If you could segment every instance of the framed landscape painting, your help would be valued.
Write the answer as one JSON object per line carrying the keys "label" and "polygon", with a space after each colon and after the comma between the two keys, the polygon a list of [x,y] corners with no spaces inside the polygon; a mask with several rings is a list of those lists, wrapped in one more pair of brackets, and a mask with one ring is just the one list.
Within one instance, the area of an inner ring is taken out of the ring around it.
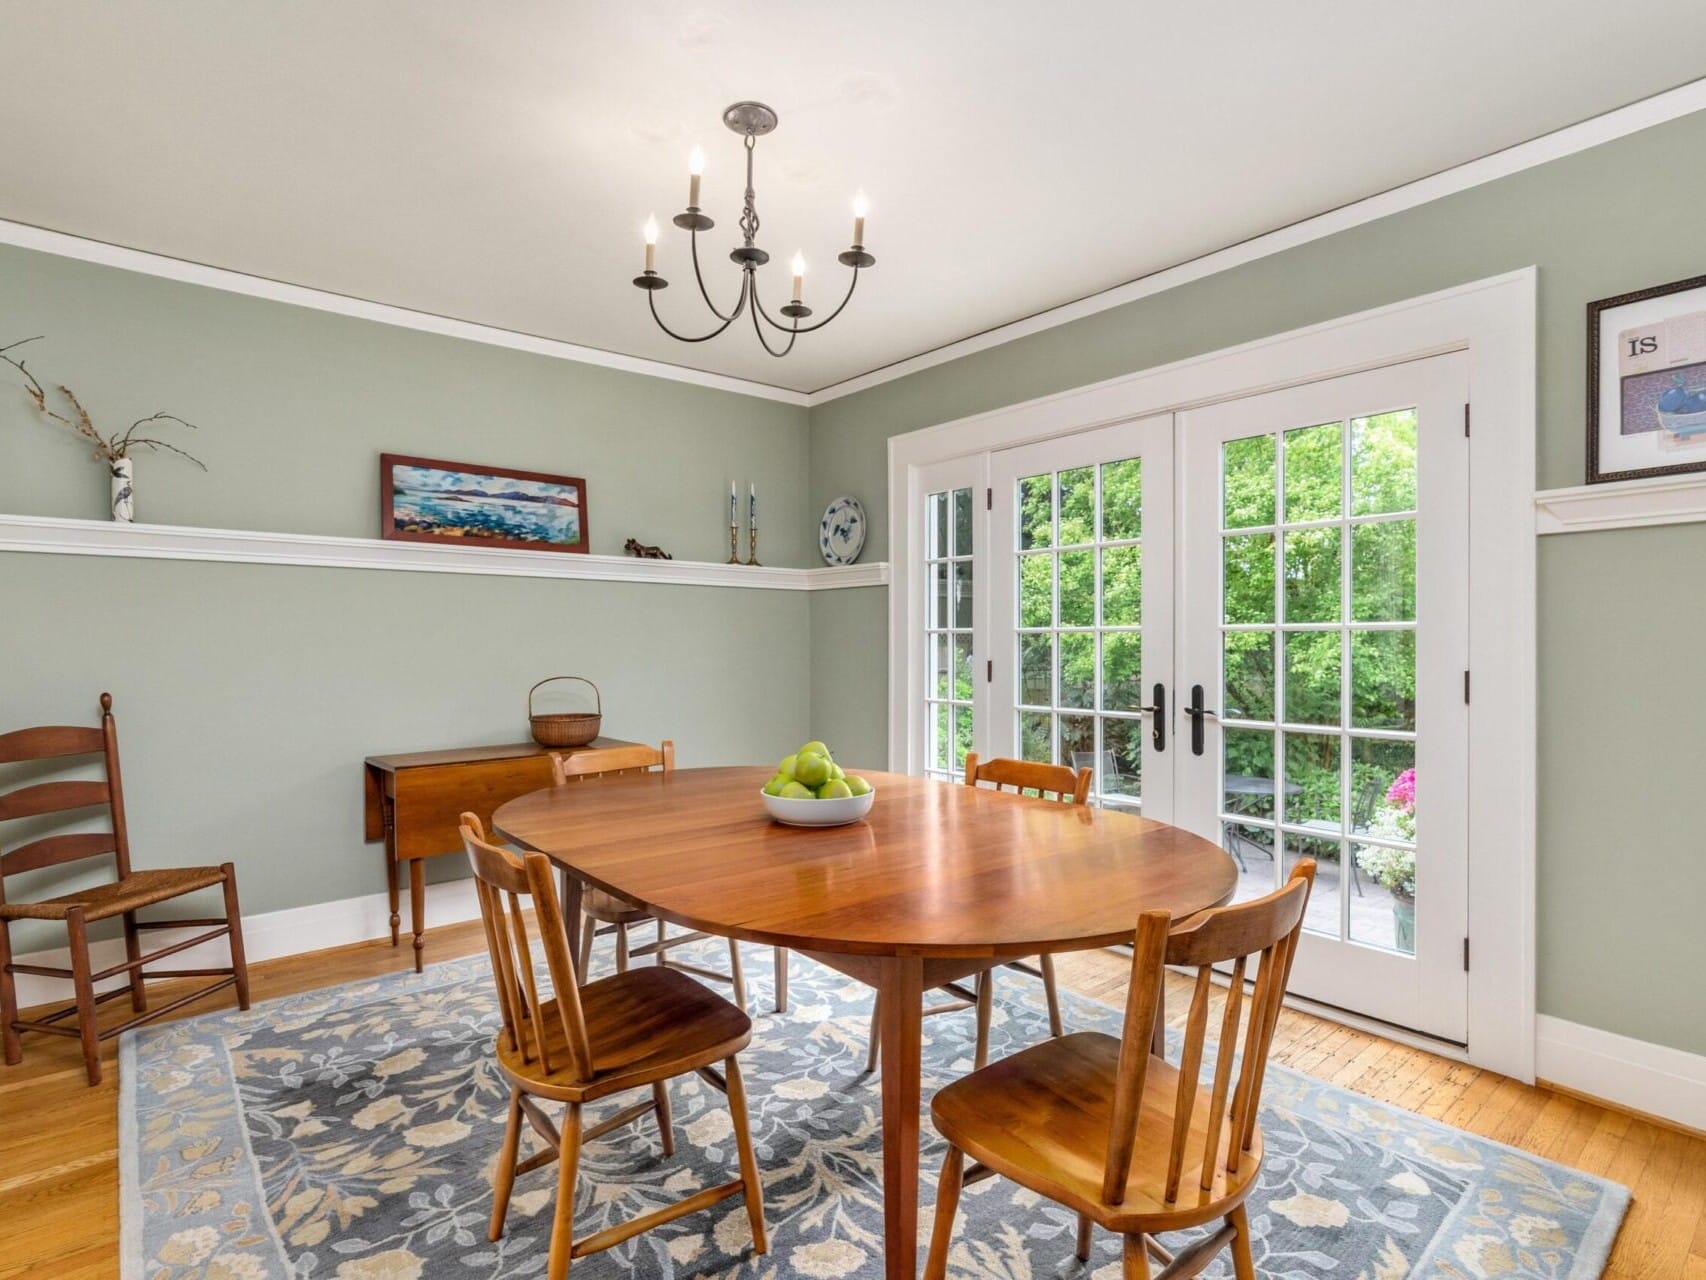
{"label": "framed landscape painting", "polygon": [[1587,481],[1591,483],[1706,471],[1706,275],[1590,303],[1588,310]]}
{"label": "framed landscape painting", "polygon": [[582,478],[490,467],[384,453],[380,461],[381,533],[387,539],[492,547],[586,553],[588,549],[586,486]]}

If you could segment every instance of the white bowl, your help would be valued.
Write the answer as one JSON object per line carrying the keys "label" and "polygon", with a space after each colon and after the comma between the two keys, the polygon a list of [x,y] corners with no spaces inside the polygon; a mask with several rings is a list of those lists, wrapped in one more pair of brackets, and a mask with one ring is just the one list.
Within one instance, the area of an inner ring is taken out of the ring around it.
{"label": "white bowl", "polygon": [[760,791],[761,800],[773,819],[787,825],[811,827],[839,826],[859,821],[867,815],[871,808],[876,794],[874,789],[862,795],[833,799],[777,797]]}

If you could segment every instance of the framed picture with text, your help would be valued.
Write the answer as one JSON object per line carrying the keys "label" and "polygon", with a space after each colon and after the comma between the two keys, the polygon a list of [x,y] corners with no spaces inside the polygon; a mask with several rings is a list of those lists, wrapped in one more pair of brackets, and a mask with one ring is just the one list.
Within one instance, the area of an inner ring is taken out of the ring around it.
{"label": "framed picture with text", "polygon": [[1706,471],[1706,275],[1590,303],[1588,307],[1587,482],[1595,483]]}
{"label": "framed picture with text", "polygon": [[384,453],[380,462],[381,535],[387,539],[502,548],[585,553],[588,549],[586,482],[580,478]]}

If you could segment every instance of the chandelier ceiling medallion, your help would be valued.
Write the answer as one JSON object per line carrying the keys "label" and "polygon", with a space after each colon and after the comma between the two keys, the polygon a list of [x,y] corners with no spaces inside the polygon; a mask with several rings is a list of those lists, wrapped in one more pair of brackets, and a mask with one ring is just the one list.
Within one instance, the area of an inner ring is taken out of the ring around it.
{"label": "chandelier ceiling medallion", "polygon": [[[687,209],[673,218],[674,225],[689,231],[694,273],[703,299],[720,324],[709,332],[695,337],[673,331],[658,313],[656,296],[669,283],[655,268],[658,227],[654,216],[645,224],[645,271],[632,282],[646,292],[653,319],[666,334],[680,341],[698,343],[718,337],[750,308],[753,326],[761,344],[770,355],[780,357],[789,354],[798,335],[823,328],[839,315],[851,298],[861,270],[874,265],[875,257],[864,250],[863,239],[867,204],[862,193],[855,198],[853,241],[850,249],[839,254],[838,261],[853,270],[847,293],[832,313],[815,324],[802,326],[800,322],[814,313],[801,301],[806,264],[798,251],[792,261],[792,300],[778,309],[788,323],[776,320],[765,309],[758,295],[757,269],[767,263],[770,255],[756,245],[760,223],[755,201],[753,158],[756,139],[775,130],[779,121],[775,111],[762,103],[745,101],[730,105],[723,113],[723,123],[732,131],[744,137],[746,176],[743,210],[739,222],[743,243],[728,255],[742,269],[740,292],[731,309],[722,311],[711,298],[700,269],[696,236],[715,224],[698,206],[704,155],[696,146],[690,160],[690,193]],[[774,348],[766,335],[766,326],[788,336],[785,344]]]}

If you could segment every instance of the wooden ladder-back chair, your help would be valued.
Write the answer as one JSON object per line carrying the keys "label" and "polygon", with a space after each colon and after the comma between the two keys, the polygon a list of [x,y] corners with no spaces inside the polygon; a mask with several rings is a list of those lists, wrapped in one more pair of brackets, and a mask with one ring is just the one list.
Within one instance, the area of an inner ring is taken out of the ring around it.
{"label": "wooden ladder-back chair", "polygon": [[[986,782],[998,791],[1009,787],[1018,792],[1035,791],[1041,797],[1075,805],[1086,805],[1093,777],[1093,769],[1000,758],[981,763],[977,753],[967,753],[964,784],[975,787]],[[940,988],[951,999],[924,1008],[925,1017],[976,1007],[976,1045],[973,1065],[979,1069],[986,1064],[993,999],[993,980],[990,970],[977,975],[974,989],[969,990],[959,981]],[[1053,957],[1044,953],[1035,965],[1026,960],[1004,962],[1006,966],[1042,980],[1047,1005],[1051,1037],[1061,1037],[1063,1031]],[[873,1005],[867,1071],[875,1071],[879,1052],[880,1001]]]}
{"label": "wooden ladder-back chair", "polygon": [[[489,842],[476,815],[461,815],[461,833],[474,874],[503,1024],[494,1045],[498,1065],[512,1088],[507,1124],[496,1175],[489,1239],[501,1239],[515,1177],[557,1160],[558,1184],[546,1273],[549,1280],[565,1280],[572,1259],[596,1253],[667,1222],[744,1193],[756,1254],[767,1253],[760,1178],[753,1152],[745,1094],[736,1054],[750,1041],[751,1021],[746,1012],[676,970],[655,966],[625,971],[580,987],[548,860],[541,854],[517,855]],[[572,1231],[579,1157],[585,1143],[650,1114],[656,1121],[665,1158],[675,1153],[667,1081],[692,1071],[728,1096],[741,1176],[729,1182],[700,1190],[676,1203],[576,1240]],[[649,1087],[651,1096],[583,1129],[582,1106],[622,1092]],[[529,899],[555,996],[541,999],[524,909]],[[545,1150],[517,1162],[524,1121],[546,1142]],[[561,1126],[553,1125],[539,1105],[542,1100],[566,1103]]]}
{"label": "wooden ladder-back chair", "polygon": [[[0,735],[0,766],[101,756],[104,777],[40,781],[0,794],[0,826],[15,820],[34,820],[25,842],[8,849],[0,839],[0,1010],[6,1063],[22,1061],[21,1030],[80,1038],[88,1083],[101,1081],[100,1041],[233,985],[242,1010],[250,1007],[234,865],[132,870],[111,695],[102,693],[100,727],[54,726],[27,728]],[[116,863],[116,879],[38,901],[8,902],[5,891],[5,877],[65,865],[111,854]],[[9,926],[20,919],[61,922],[67,930],[71,967],[67,969],[13,961]],[[75,991],[74,1002],[34,1020],[19,1019],[16,986],[16,974],[70,979]],[[217,885],[223,892],[223,917],[138,921],[136,911]],[[224,935],[229,937],[231,967],[144,971],[146,965]],[[97,971],[92,968],[88,926],[116,916],[121,918],[127,959]],[[215,977],[219,980],[150,1010],[145,989],[145,978]],[[47,832],[40,820],[65,815],[70,823],[99,807],[108,810],[108,831]],[[128,992],[134,1016],[120,1024],[97,1028],[97,1006]],[[204,931],[145,954],[140,933],[158,929],[196,929]],[[95,984],[125,974],[127,984],[96,994]]]}
{"label": "wooden ladder-back chair", "polygon": [[[657,963],[731,985],[736,1005],[747,1008],[746,989],[738,942],[729,939],[730,969],[725,973],[669,959],[669,951],[710,937],[699,931],[669,937],[665,922],[637,903],[588,885],[583,892],[578,971],[584,977],[588,974],[595,937],[615,934],[617,973],[626,971],[631,960],[653,956]],[[666,739],[657,750],[644,746],[599,752],[596,761],[552,753],[551,758],[555,786],[597,778],[628,775],[658,769],[666,775],[674,772],[674,743]],[[786,1013],[789,956],[785,949],[775,948],[776,1010]],[[656,941],[630,948],[629,926],[649,920],[656,920]]]}
{"label": "wooden ladder-back chair", "polygon": [[[1267,1061],[1315,872],[1314,861],[1302,859],[1282,888],[1263,898],[1194,915],[1171,934],[1167,912],[1146,912],[1138,923],[1122,1038],[1085,1032],[1037,1045],[945,1087],[932,1100],[932,1120],[949,1145],[942,1173],[925,1280],[943,1280],[961,1186],[997,1173],[1079,1214],[1078,1258],[1088,1261],[1093,1223],[1122,1235],[1125,1280],[1147,1280],[1151,1253],[1162,1263],[1165,1280],[1197,1275],[1229,1244],[1237,1280],[1255,1280],[1245,1200],[1259,1177],[1264,1145],[1257,1118]],[[1167,964],[1197,970],[1178,1068],[1152,1053],[1151,1041]],[[1221,1013],[1211,1087],[1199,1081],[1209,1020],[1212,966],[1230,962],[1233,966]],[[1216,1222],[1220,1227],[1172,1255],[1153,1236]],[[1244,997],[1254,955],[1254,990]],[[1238,1035],[1246,1027],[1239,1062]]]}

